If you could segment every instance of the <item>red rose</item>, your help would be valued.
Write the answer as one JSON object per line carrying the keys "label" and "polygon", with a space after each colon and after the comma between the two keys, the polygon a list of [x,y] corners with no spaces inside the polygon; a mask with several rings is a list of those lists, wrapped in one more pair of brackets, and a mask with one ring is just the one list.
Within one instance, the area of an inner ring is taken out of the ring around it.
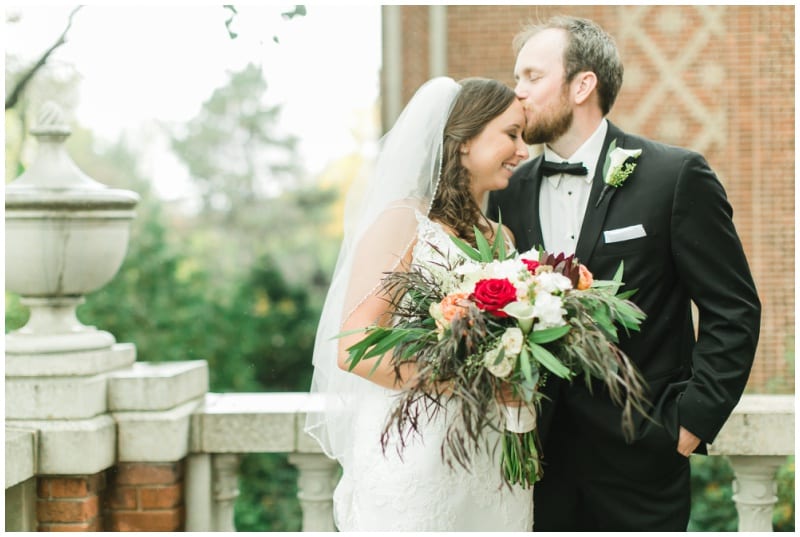
{"label": "red rose", "polygon": [[491,313],[498,317],[509,317],[506,313],[500,310],[508,304],[516,300],[516,290],[513,284],[509,280],[505,279],[484,279],[477,282],[474,290],[473,297],[478,308]]}
{"label": "red rose", "polygon": [[526,266],[530,273],[535,274],[536,268],[540,266],[540,263],[536,260],[532,260],[521,258],[521,260]]}

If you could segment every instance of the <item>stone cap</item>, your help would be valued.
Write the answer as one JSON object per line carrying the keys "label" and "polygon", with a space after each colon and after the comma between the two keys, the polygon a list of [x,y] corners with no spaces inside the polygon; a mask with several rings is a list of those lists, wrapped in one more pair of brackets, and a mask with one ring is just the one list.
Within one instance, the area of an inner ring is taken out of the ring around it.
{"label": "stone cap", "polygon": [[202,359],[193,361],[165,362],[158,363],[144,362],[135,362],[131,368],[111,373],[109,377],[109,410],[113,412],[128,411],[151,411],[172,409],[186,402],[203,396],[208,390],[208,363]]}
{"label": "stone cap", "polygon": [[5,487],[6,489],[36,476],[36,454],[37,434],[36,430],[6,427],[5,432]]}
{"label": "stone cap", "polygon": [[795,430],[794,395],[747,394],[742,397],[713,443],[709,448],[709,455],[793,455]]}

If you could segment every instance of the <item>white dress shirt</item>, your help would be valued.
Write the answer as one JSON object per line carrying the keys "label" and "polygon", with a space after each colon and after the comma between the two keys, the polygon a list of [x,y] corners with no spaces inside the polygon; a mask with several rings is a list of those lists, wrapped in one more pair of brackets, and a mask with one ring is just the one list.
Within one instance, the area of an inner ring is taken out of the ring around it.
{"label": "white dress shirt", "polygon": [[548,252],[556,254],[562,252],[566,255],[574,254],[587,205],[596,168],[608,127],[607,121],[603,119],[594,133],[571,155],[565,158],[557,154],[548,146],[544,146],[544,159],[553,162],[582,162],[589,172],[586,176],[580,176],[565,174],[558,174],[543,178],[540,191],[539,210],[544,243],[544,247]]}

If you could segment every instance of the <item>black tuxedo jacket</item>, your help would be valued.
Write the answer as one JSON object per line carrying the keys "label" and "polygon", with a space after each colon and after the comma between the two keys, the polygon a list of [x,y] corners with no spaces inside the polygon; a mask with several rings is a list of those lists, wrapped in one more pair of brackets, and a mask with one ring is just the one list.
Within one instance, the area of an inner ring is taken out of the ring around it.
{"label": "black tuxedo jacket", "polygon": [[[623,439],[620,427],[620,411],[601,391],[590,394],[578,379],[570,386],[549,381],[545,391],[553,400],[540,412],[540,435],[544,443],[544,459],[558,455],[547,448],[547,433],[555,405],[566,404],[579,429],[587,433],[592,457],[610,458],[597,466],[639,477],[663,466],[664,456],[674,457],[679,424],[710,444],[740,398],[750,372],[759,333],[760,303],[741,244],[732,221],[732,210],[720,183],[702,155],[625,133],[609,122],[576,248],[576,257],[590,269],[596,279],[611,279],[623,260],[625,289],[637,289],[632,299],[647,315],[639,331],[627,337],[621,332],[620,348],[635,362],[649,386],[650,414],[656,424],[639,418],[636,441],[630,444]],[[539,215],[540,169],[542,155],[518,168],[506,189],[490,194],[488,216],[508,226],[514,234],[519,252],[543,244]],[[620,187],[610,189],[597,206],[603,186],[602,170],[609,144],[615,139],[617,147],[642,150],[634,171]],[[606,242],[604,232],[638,225],[642,225],[647,236],[616,242]],[[689,302],[696,304],[699,313],[697,338]],[[705,452],[704,442],[698,451]]]}

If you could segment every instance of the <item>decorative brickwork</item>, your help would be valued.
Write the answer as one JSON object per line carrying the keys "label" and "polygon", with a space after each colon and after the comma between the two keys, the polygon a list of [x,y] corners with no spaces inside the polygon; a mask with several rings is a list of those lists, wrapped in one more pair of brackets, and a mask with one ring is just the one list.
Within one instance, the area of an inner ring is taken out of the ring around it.
{"label": "decorative brickwork", "polygon": [[109,492],[106,499],[105,510],[106,531],[183,531],[185,524],[185,513],[183,487],[184,462],[180,461],[175,463],[122,463],[109,471]]}
{"label": "decorative brickwork", "polygon": [[[675,5],[597,6],[447,6],[447,74],[457,79],[469,76],[492,77],[513,85],[514,57],[510,41],[523,24],[561,13],[594,19],[616,39],[625,67],[625,82],[609,118],[624,130],[703,153],[724,184],[734,211],[734,220],[750,262],[763,307],[760,343],[748,388],[751,392],[775,391],[791,394],[794,390],[794,147],[795,79],[794,6]],[[402,6],[404,103],[428,77],[428,6]]]}

